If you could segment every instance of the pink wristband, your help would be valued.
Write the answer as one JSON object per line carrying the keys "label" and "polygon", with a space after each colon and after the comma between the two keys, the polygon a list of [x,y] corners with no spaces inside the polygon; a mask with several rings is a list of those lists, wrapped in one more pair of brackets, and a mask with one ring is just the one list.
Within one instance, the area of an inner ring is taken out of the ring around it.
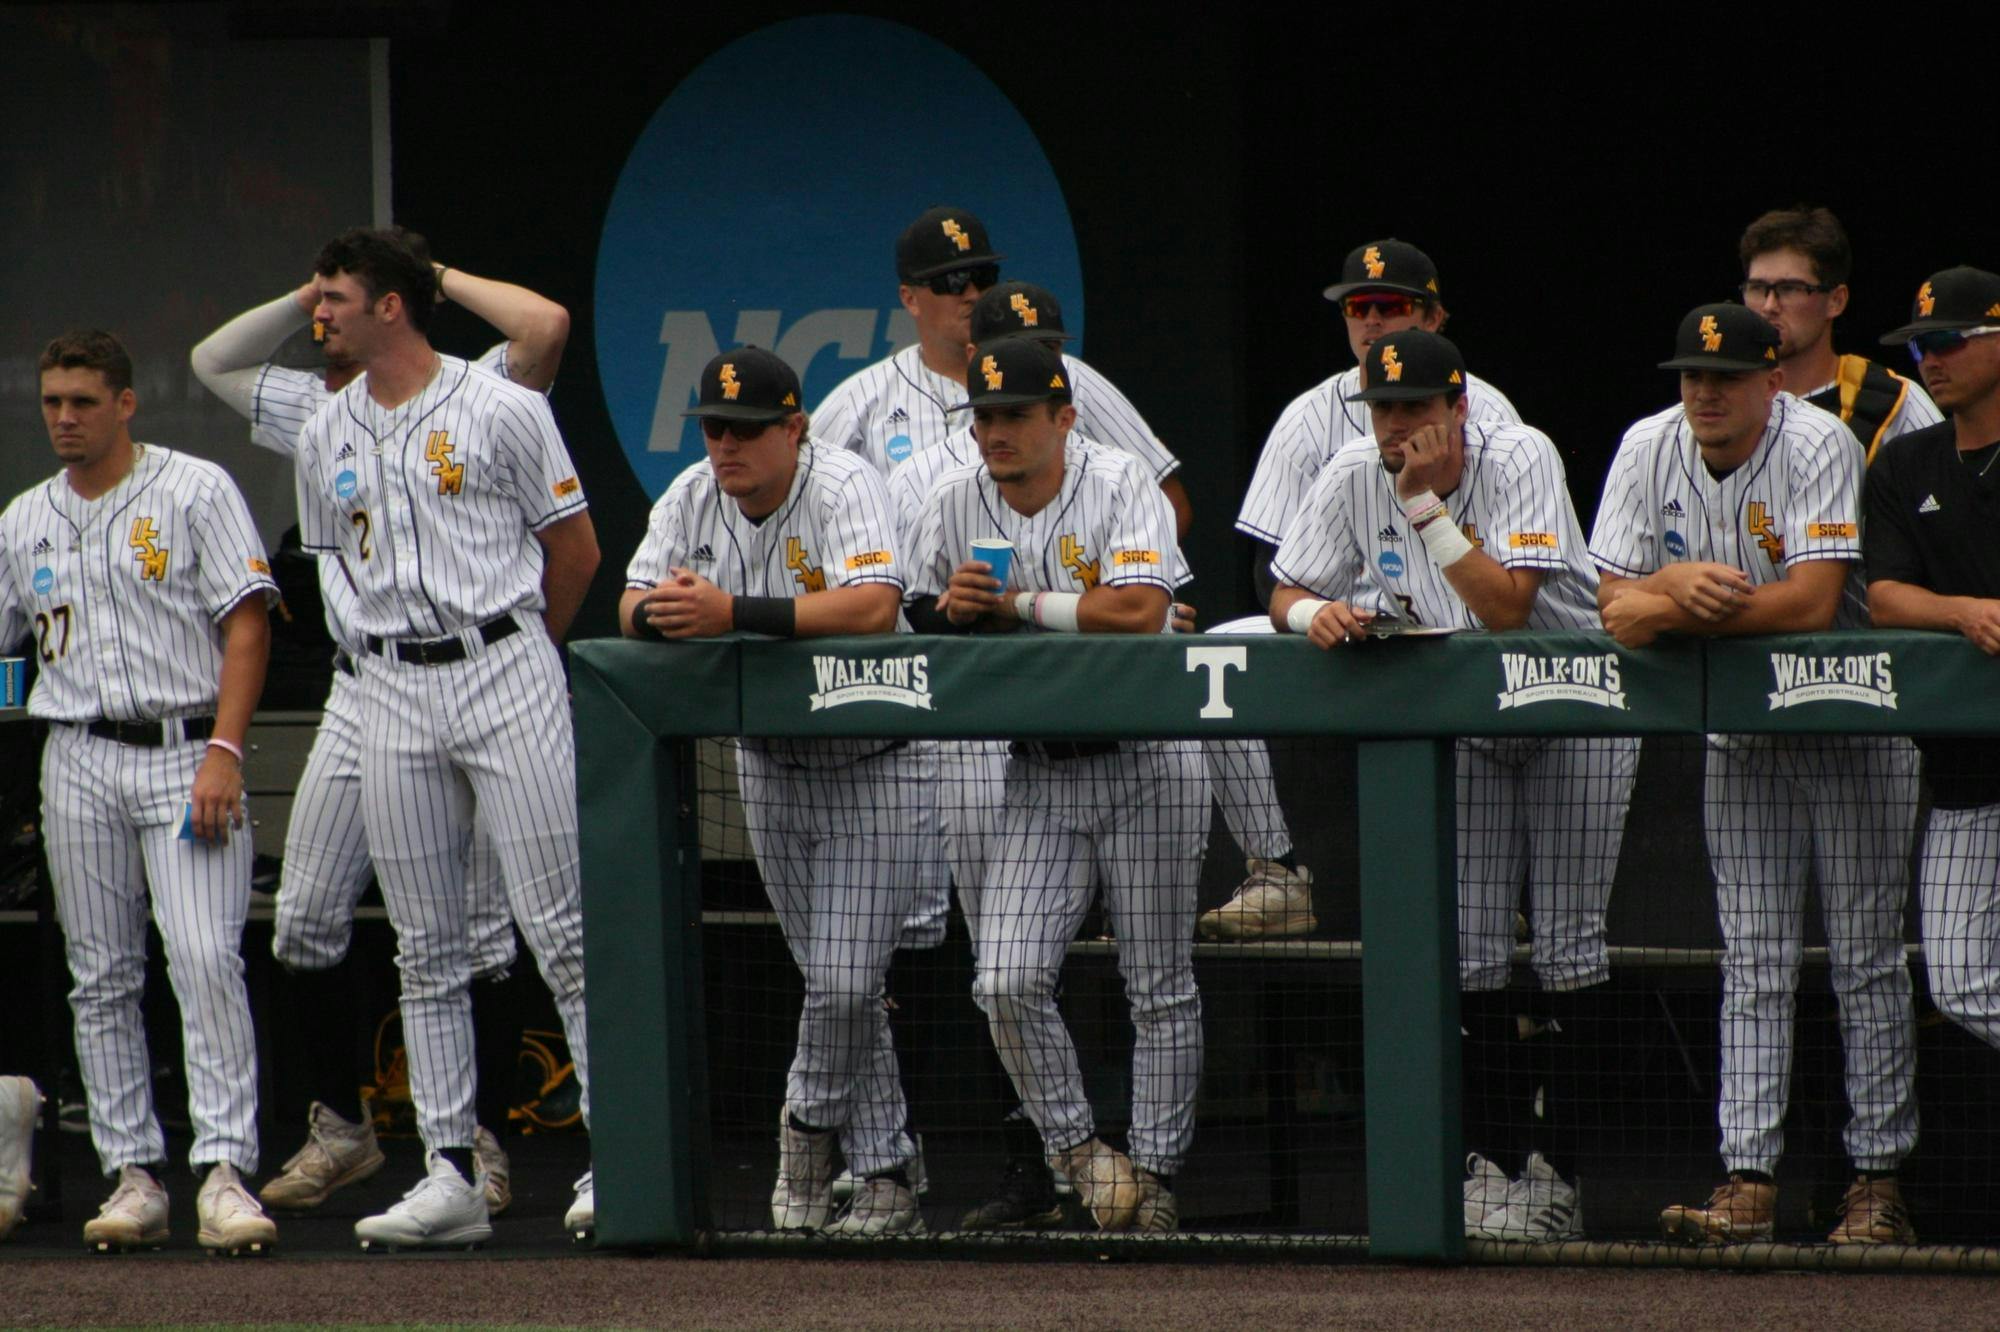
{"label": "pink wristband", "polygon": [[240,765],[244,760],[244,753],[242,748],[234,742],[218,737],[211,737],[206,742],[208,747],[221,748],[235,757]]}

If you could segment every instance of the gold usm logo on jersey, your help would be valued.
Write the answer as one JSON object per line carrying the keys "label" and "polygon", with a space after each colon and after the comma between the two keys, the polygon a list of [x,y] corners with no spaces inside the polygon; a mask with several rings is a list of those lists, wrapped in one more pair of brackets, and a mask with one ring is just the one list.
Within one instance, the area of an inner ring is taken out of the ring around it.
{"label": "gold usm logo on jersey", "polygon": [[1362,261],[1369,279],[1377,279],[1382,278],[1387,268],[1381,257],[1379,247],[1371,245],[1363,252]]}
{"label": "gold usm logo on jersey", "polygon": [[1933,312],[1935,303],[1931,281],[1926,281],[1921,287],[1917,295],[1916,301],[1919,317],[1930,317]]}
{"label": "gold usm logo on jersey", "polygon": [[1100,561],[1084,559],[1086,547],[1075,536],[1065,534],[1059,540],[1059,556],[1061,564],[1070,571],[1082,588],[1087,591],[1098,586],[1101,576]]}
{"label": "gold usm logo on jersey", "polygon": [[807,592],[826,591],[826,581],[823,568],[811,565],[809,554],[801,541],[796,537],[786,539],[785,567],[792,572],[799,585]]}
{"label": "gold usm logo on jersey", "polygon": [[1700,323],[1699,331],[1705,351],[1713,353],[1721,350],[1723,338],[1714,315],[1704,315]]}
{"label": "gold usm logo on jersey", "polygon": [[725,400],[734,401],[738,399],[742,387],[736,373],[733,363],[725,363],[718,372],[718,382]]}
{"label": "gold usm logo on jersey", "polygon": [[437,480],[437,493],[441,495],[459,495],[462,491],[465,469],[463,463],[454,463],[452,456],[455,445],[450,441],[448,430],[436,430],[426,434],[425,459],[432,464],[431,473]]}
{"label": "gold usm logo on jersey", "polygon": [[135,553],[142,581],[164,581],[169,563],[170,550],[157,545],[158,532],[154,519],[142,516],[133,523],[128,541]]}
{"label": "gold usm logo on jersey", "polygon": [[972,239],[955,220],[948,218],[941,221],[941,229],[944,235],[953,242],[959,251],[964,252],[972,249]]}
{"label": "gold usm logo on jersey", "polygon": [[1403,373],[1404,367],[1398,358],[1394,345],[1384,346],[1382,357],[1382,364],[1386,381],[1392,383],[1400,381]]}
{"label": "gold usm logo on jersey", "polygon": [[1484,545],[1483,538],[1479,535],[1477,523],[1463,523],[1460,530],[1475,549],[1483,549]]}
{"label": "gold usm logo on jersey", "polygon": [[982,359],[980,368],[988,391],[1000,391],[1003,386],[1004,375],[997,367],[994,356],[989,354]]}
{"label": "gold usm logo on jersey", "polygon": [[1023,327],[1030,328],[1037,327],[1039,323],[1039,312],[1023,293],[1017,292],[1010,297],[1010,307],[1018,316]]}
{"label": "gold usm logo on jersey", "polygon": [[1751,535],[1757,538],[1759,546],[1766,552],[1774,566],[1781,566],[1785,555],[1783,539],[1776,529],[1771,516],[1764,502],[1753,502],[1748,505],[1747,518],[1747,529]]}

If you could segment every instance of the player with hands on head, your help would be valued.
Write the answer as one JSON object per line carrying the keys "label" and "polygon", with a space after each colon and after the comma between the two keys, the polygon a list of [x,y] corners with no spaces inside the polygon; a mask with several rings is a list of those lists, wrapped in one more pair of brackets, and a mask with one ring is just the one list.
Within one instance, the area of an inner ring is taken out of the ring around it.
{"label": "player with hands on head", "polygon": [[[1575,1169],[1578,1113],[1586,1098],[1582,1029],[1596,1018],[1610,973],[1606,918],[1638,754],[1636,738],[1461,739],[1456,745],[1460,972],[1468,1142],[1463,1225],[1471,1237],[1517,1242],[1574,1239],[1583,1233]],[[1328,650],[1368,637],[1385,621],[1462,629],[1597,630],[1595,579],[1553,443],[1531,427],[1471,420],[1464,363],[1455,345],[1436,333],[1414,327],[1374,341],[1355,400],[1367,410],[1375,433],[1344,445],[1311,486],[1275,558],[1271,622]],[[1518,999],[1508,994],[1517,902],[1524,873],[1530,886],[1531,961],[1541,986],[1541,1013],[1525,1079],[1506,1053],[1519,1042]]]}
{"label": "player with hands on head", "polygon": [[[1913,1007],[1901,925],[1908,886],[1907,855],[1917,804],[1915,750],[1900,736],[1709,736],[1703,790],[1704,827],[1724,942],[1719,1121],[1726,1180],[1704,1204],[1667,1207],[1660,1222],[1668,1237],[1708,1244],[1770,1237],[1791,1069],[1807,875],[1814,873],[1827,930],[1851,1113],[1843,1137],[1856,1171],[1829,1239],[1836,1244],[1911,1243],[1915,1235],[1895,1174],[1916,1141]],[[1860,573],[1859,491],[1865,456],[1855,436],[1838,418],[1785,392],[1778,330],[1743,305],[1711,303],[1684,316],[1666,369],[1678,372],[1681,402],[1628,428],[1610,468],[1591,540],[1606,628],[1625,646],[1644,646],[1666,632],[1715,637],[1868,627]]]}
{"label": "player with hands on head", "polygon": [[[1208,789],[1198,746],[1184,742],[1105,741],[1017,741],[1011,746],[1001,826],[988,843],[988,877],[976,900],[974,997],[988,1018],[997,1051],[1054,1167],[1067,1175],[1096,1224],[1103,1230],[1171,1231],[1178,1225],[1173,1183],[1191,1142],[1202,1057],[1200,1001],[1191,964],[1195,890],[1207,829]],[[981,461],[946,471],[926,495],[910,553],[911,585],[904,612],[918,632],[1162,633],[1179,564],[1171,508],[1142,462],[1077,435],[1066,365],[1054,351],[1033,339],[1013,338],[976,346],[968,389]],[[1129,1156],[1099,1139],[1072,1041],[1054,999],[1061,966],[1101,878],[1135,1027]],[[1005,540],[1015,551],[1004,585],[972,550],[974,540]]]}
{"label": "player with hands on head", "polygon": [[[910,1175],[915,1156],[883,996],[887,971],[915,894],[925,797],[903,741],[745,739],[738,744],[738,770],[747,827],[766,888],[806,990],[779,1125],[779,1164],[771,1205],[774,1228],[867,1238],[923,1230]],[[619,624],[627,637],[686,639],[742,631],[789,638],[894,632],[903,586],[885,483],[865,460],[813,440],[793,369],[769,351],[745,346],[715,356],[702,371],[697,407],[709,460],[682,473],[653,507],[646,536],[628,566]],[[846,1210],[834,1216],[832,1190],[836,1145],[857,1183]]]}
{"label": "player with hands on head", "polygon": [[[296,789],[285,837],[272,950],[282,966],[277,978],[280,1005],[298,1016],[302,1080],[311,1087],[307,1142],[259,1192],[267,1206],[288,1210],[316,1209],[337,1189],[374,1175],[385,1161],[359,1088],[366,1079],[353,1037],[355,980],[346,961],[356,908],[373,875],[360,803],[360,700],[353,662],[365,649],[352,623],[353,586],[336,556],[317,560],[320,594],[335,652],[334,671],[317,733]],[[251,422],[251,441],[291,459],[303,425],[361,370],[346,352],[330,353],[319,373],[272,362],[283,343],[306,325],[319,301],[322,278],[316,273],[292,292],[236,316],[195,346],[190,362],[202,384]],[[479,1084],[474,1153],[486,1183],[489,1215],[499,1215],[511,1202],[511,1167],[498,1133],[504,1132],[519,1035],[494,1007],[518,951],[496,855],[484,829],[476,827],[468,862],[467,900],[476,978],[473,994]],[[439,301],[449,297],[492,324],[505,336],[474,363],[537,392],[549,389],[565,344],[569,320],[564,307],[523,287],[432,263]],[[421,259],[429,254],[423,236],[404,230],[398,233]]]}
{"label": "player with hands on head", "polygon": [[134,441],[129,426],[138,406],[129,354],[109,333],[68,333],[47,344],[38,362],[43,418],[64,471],[18,496],[0,516],[0,644],[30,640],[41,661],[28,713],[50,726],[40,772],[47,857],[71,975],[77,1049],[94,1147],[116,1189],[84,1230],[86,1244],[103,1251],[161,1244],[168,1235],[167,1194],[155,1176],[166,1159],[141,1014],[149,900],[180,1009],[193,1140],[188,1160],[205,1173],[196,1202],[201,1246],[230,1253],[268,1250],[277,1233],[241,1181],[258,1167],[255,1040],[239,947],[250,901],[252,849],[244,827],[242,747],[264,680],[269,640],[267,605],[277,592],[246,504],[226,472],[178,451]]}
{"label": "player with hands on head", "polygon": [[[1948,422],[1886,442],[1866,474],[1864,500],[1869,605],[1876,626],[1956,632],[1990,656],[2000,656],[2000,472],[1993,464],[2000,455],[2000,274],[1958,266],[1932,275],[1920,288],[1909,322],[1883,338],[1884,344],[1905,344]],[[1930,994],[1942,1013],[1989,1044],[2000,1048],[2000,782],[1991,736],[1921,736],[1916,738],[1932,800],[1917,881]]]}

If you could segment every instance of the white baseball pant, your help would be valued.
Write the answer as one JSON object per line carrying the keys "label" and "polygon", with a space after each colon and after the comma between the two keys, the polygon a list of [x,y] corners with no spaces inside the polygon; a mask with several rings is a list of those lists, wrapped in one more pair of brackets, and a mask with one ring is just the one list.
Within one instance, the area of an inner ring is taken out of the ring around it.
{"label": "white baseball pant", "polygon": [[[1268,745],[1262,739],[1216,739],[1202,742],[1212,786],[1231,838],[1246,856],[1274,860],[1292,851],[1293,843],[1275,787]],[[1212,635],[1267,635],[1277,633],[1267,614],[1227,621],[1206,631]]]}
{"label": "white baseball pant", "polygon": [[1924,952],[1932,1001],[1948,1018],[1996,1048],[2000,1048],[2000,804],[1932,810],[1924,842],[1919,887]]}
{"label": "white baseball pant", "polygon": [[227,1163],[252,1174],[258,1165],[256,1048],[240,948],[249,902],[253,850],[247,822],[223,846],[180,837],[192,782],[207,749],[199,740],[149,748],[89,735],[80,724],[52,724],[42,763],[43,815],[47,854],[73,987],[70,997],[92,1136],[104,1173],[113,1175],[124,1165],[164,1162],[167,1151],[152,1097],[151,1070],[141,1006],[146,971],[148,899],[163,942],[170,981],[180,1010],[193,1140],[191,1164]]}

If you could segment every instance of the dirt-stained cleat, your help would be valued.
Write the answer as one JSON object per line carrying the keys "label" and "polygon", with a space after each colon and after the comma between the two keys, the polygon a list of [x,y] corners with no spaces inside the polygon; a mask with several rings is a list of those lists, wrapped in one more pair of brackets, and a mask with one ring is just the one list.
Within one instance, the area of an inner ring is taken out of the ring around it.
{"label": "dirt-stained cleat", "polygon": [[199,1223],[198,1242],[205,1249],[228,1256],[266,1255],[276,1247],[277,1228],[244,1186],[236,1168],[227,1164],[217,1164],[211,1168],[198,1193],[197,1208]]}
{"label": "dirt-stained cleat", "polygon": [[95,1217],[83,1226],[86,1246],[99,1253],[124,1252],[143,1247],[160,1247],[168,1238],[168,1198],[165,1190],[146,1169],[136,1165],[126,1165],[120,1169],[118,1184]]}

